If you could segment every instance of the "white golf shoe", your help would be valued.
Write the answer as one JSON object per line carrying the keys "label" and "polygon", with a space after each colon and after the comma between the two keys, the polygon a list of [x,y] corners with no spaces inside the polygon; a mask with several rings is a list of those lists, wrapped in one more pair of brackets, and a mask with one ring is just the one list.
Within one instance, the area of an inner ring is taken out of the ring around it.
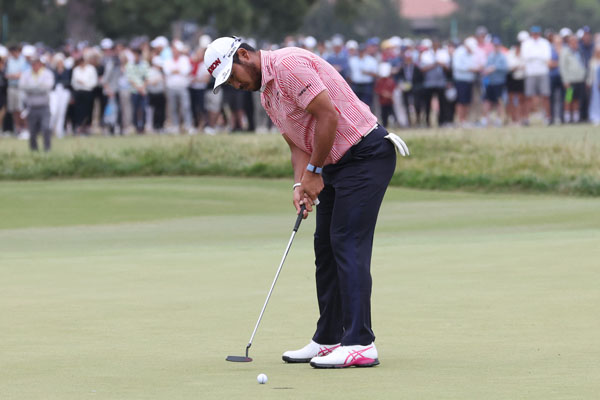
{"label": "white golf shoe", "polygon": [[339,344],[327,345],[322,345],[315,342],[311,340],[309,344],[305,346],[301,349],[293,351],[288,351],[284,352],[282,358],[284,362],[291,363],[307,363],[311,361],[314,357],[320,356],[324,356],[329,354],[340,346]]}
{"label": "white golf shoe", "polygon": [[323,356],[318,356],[311,359],[310,364],[312,367],[319,368],[344,368],[353,366],[360,367],[370,367],[378,365],[379,363],[377,350],[374,343],[367,346],[358,345],[348,346],[342,346],[338,347],[333,351],[327,355]]}

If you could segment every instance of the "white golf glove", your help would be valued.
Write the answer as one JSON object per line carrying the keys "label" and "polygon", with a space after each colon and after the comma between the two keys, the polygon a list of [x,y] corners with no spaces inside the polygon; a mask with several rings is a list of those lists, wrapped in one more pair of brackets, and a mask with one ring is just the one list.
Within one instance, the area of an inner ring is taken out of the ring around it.
{"label": "white golf glove", "polygon": [[383,138],[387,139],[393,143],[397,150],[402,156],[406,156],[410,155],[409,149],[408,148],[406,144],[399,136],[394,133],[390,133]]}

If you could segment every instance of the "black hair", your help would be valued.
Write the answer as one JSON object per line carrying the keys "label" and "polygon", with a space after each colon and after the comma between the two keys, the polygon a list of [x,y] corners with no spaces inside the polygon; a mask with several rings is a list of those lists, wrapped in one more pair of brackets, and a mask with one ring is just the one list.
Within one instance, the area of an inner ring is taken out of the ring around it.
{"label": "black hair", "polygon": [[[240,49],[244,49],[248,51],[253,53],[256,52],[256,49],[248,44],[247,43],[243,43],[239,46],[238,50]],[[233,57],[233,63],[241,64],[236,49],[236,52]]]}

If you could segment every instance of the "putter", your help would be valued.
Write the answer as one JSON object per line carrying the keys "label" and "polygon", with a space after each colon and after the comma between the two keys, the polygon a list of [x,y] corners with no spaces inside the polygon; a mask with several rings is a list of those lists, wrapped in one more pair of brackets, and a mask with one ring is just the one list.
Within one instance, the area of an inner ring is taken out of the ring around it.
{"label": "putter", "polygon": [[249,351],[258,328],[271,295],[284,263],[296,233],[302,221],[304,212],[306,208],[305,205],[302,205],[300,212],[298,216],[290,239],[283,255],[282,259],[271,286],[266,299],[259,316],[248,344],[245,351],[245,356],[228,356],[225,361],[236,362],[250,362],[253,360],[248,355]]}

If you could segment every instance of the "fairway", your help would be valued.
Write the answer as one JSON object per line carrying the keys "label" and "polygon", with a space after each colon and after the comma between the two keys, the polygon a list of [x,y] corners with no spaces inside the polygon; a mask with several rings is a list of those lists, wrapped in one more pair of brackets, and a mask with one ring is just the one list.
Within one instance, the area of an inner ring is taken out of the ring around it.
{"label": "fairway", "polygon": [[[317,317],[312,246],[313,215],[301,225],[249,354],[254,363],[226,363],[226,355],[242,356],[294,224],[290,181],[229,178],[161,178],[0,182],[0,400],[9,399],[479,399],[593,399],[600,393],[600,207],[597,198],[531,195],[442,192],[389,188],[380,214],[373,257],[373,324],[381,365],[371,369],[315,370],[306,365],[286,365],[281,360],[281,352],[303,346],[311,338]],[[270,378],[266,385],[256,383],[259,372]]]}

